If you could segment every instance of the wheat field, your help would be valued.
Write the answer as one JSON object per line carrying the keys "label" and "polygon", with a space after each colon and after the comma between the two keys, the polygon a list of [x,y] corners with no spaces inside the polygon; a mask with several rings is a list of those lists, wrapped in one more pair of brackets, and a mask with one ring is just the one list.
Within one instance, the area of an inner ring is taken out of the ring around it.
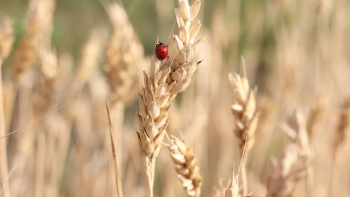
{"label": "wheat field", "polygon": [[[348,37],[350,30],[350,3],[345,0],[269,0],[254,1],[246,0],[175,0],[134,1],[81,0],[73,1],[38,0],[18,1],[0,0],[0,197],[120,196],[175,197],[181,196],[204,197],[307,197],[350,196],[350,41]],[[159,40],[168,46],[169,54],[165,60],[159,60],[154,49]]]}

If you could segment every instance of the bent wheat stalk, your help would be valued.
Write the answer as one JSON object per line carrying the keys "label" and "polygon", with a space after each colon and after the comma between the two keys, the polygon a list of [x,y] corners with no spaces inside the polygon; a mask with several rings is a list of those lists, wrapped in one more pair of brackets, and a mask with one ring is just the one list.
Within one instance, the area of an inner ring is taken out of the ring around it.
{"label": "bent wheat stalk", "polygon": [[199,12],[201,1],[199,0],[195,1],[191,7],[187,0],[178,0],[179,8],[175,10],[177,24],[180,32],[172,37],[176,50],[176,52],[172,62],[169,58],[163,61],[158,60],[153,54],[151,65],[150,74],[144,73],[144,84],[139,95],[139,100],[140,110],[138,114],[139,120],[139,126],[140,130],[137,132],[144,163],[146,167],[146,173],[148,177],[149,192],[149,196],[153,196],[153,182],[155,161],[159,153],[164,136],[165,130],[169,122],[168,117],[168,112],[176,95],[180,92],[184,91],[194,79],[193,75],[197,68],[200,62],[195,57],[199,47],[205,38],[194,41],[201,25],[199,21],[193,26],[192,22]]}

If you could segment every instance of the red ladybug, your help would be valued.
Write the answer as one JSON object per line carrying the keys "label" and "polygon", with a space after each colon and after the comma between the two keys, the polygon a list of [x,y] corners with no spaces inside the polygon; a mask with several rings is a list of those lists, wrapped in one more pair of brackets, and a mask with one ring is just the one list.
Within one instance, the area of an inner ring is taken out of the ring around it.
{"label": "red ladybug", "polygon": [[167,58],[168,54],[168,46],[161,42],[159,42],[156,44],[155,51],[156,55],[159,60],[165,60],[163,59]]}

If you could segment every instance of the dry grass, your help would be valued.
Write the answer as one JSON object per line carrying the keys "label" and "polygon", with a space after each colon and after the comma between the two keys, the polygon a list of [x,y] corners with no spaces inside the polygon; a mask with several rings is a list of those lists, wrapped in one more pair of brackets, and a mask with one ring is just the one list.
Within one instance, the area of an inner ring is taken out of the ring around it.
{"label": "dry grass", "polygon": [[[221,1],[179,0],[175,6],[173,2],[155,1],[157,12],[153,13],[149,2],[125,3],[126,9],[120,4],[102,1],[100,12],[104,14],[101,18],[91,9],[87,18],[74,8],[76,18],[69,18],[66,1],[30,0],[27,14],[24,19],[4,19],[0,24],[0,148],[0,196],[10,197],[29,196],[149,196],[160,197],[197,196],[234,197],[335,196],[350,197],[350,161],[349,118],[350,72],[349,41],[347,37],[350,25],[346,18],[350,5],[346,0],[332,1]],[[153,53],[157,33],[169,46],[169,57],[160,62]],[[77,22],[79,18],[93,21],[104,20],[90,26],[88,32]],[[61,43],[60,34],[66,31],[79,33],[79,39],[65,33],[65,42]],[[15,17],[3,7],[4,3],[0,3],[0,12]],[[248,61],[240,70],[240,56]],[[69,46],[64,46],[68,41],[76,51],[65,51]],[[171,137],[170,142],[162,142],[167,132]],[[179,139],[172,136],[180,131],[184,135]],[[83,8],[91,1],[77,2]],[[232,171],[232,161],[241,165]],[[166,42],[169,33],[174,34],[169,37],[170,44]],[[110,105],[106,115],[106,102]],[[170,29],[175,20],[174,30]]]}

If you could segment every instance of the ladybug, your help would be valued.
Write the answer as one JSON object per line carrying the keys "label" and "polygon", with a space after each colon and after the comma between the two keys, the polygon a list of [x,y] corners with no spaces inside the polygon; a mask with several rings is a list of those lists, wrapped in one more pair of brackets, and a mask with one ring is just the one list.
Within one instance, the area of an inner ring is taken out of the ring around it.
{"label": "ladybug", "polygon": [[161,42],[158,42],[156,45],[155,49],[155,53],[158,59],[161,60],[165,60],[163,59],[167,58],[168,54],[168,46]]}

